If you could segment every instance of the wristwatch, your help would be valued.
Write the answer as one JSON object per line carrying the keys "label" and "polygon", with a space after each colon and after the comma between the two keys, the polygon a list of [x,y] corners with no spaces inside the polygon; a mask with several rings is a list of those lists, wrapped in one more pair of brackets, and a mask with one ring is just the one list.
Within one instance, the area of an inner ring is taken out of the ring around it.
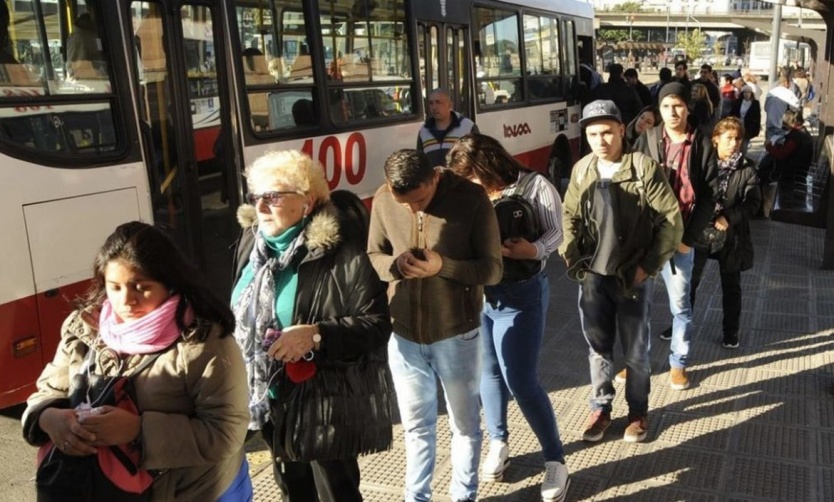
{"label": "wristwatch", "polygon": [[319,350],[321,341],[322,341],[322,337],[320,333],[316,332],[317,333],[314,333],[312,338],[314,345],[314,350],[317,351]]}

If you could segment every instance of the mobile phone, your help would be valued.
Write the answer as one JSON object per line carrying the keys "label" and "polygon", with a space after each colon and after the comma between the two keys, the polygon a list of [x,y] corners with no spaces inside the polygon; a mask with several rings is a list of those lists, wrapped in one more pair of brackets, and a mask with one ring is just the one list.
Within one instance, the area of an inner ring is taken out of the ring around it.
{"label": "mobile phone", "polygon": [[423,248],[413,248],[410,252],[413,256],[419,260],[425,261],[426,260],[425,255]]}
{"label": "mobile phone", "polygon": [[262,341],[262,348],[264,352],[267,352],[271,346],[281,335],[282,331],[271,327],[267,329]]}

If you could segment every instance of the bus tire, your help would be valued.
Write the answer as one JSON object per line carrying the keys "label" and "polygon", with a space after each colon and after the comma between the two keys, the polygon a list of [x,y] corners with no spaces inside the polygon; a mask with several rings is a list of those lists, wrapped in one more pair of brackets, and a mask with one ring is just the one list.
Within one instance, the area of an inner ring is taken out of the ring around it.
{"label": "bus tire", "polygon": [[551,181],[557,189],[563,197],[570,178],[570,171],[573,163],[569,145],[567,140],[563,135],[555,140],[549,158],[547,168],[547,174]]}

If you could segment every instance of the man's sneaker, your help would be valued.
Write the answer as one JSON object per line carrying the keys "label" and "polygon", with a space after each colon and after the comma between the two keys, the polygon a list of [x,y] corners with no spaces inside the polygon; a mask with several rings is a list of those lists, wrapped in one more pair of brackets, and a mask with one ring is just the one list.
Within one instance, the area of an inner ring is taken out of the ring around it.
{"label": "man's sneaker", "polygon": [[485,481],[497,482],[502,480],[504,472],[509,465],[509,449],[508,445],[505,441],[497,440],[491,440],[489,446],[489,450],[481,468],[481,479]]}
{"label": "man's sneaker", "polygon": [[627,369],[625,368],[618,372],[615,376],[614,381],[617,383],[624,383],[626,382],[627,374]]}
{"label": "man's sneaker", "polygon": [[541,488],[541,497],[544,502],[562,502],[565,498],[570,482],[568,471],[564,463],[556,461],[545,462],[545,473]]}
{"label": "man's sneaker", "polygon": [[663,331],[658,335],[660,339],[666,341],[670,341],[672,338],[672,328],[671,326]]}
{"label": "man's sneaker", "polygon": [[739,337],[737,333],[731,333],[729,334],[725,334],[723,338],[723,347],[731,349],[738,348],[739,346]]}
{"label": "man's sneaker", "polygon": [[647,435],[648,425],[647,417],[642,415],[635,415],[629,414],[628,419],[628,425],[625,430],[623,437],[624,442],[640,442],[644,441]]}
{"label": "man's sneaker", "polygon": [[685,368],[674,368],[674,367],[670,369],[669,376],[669,380],[670,388],[674,390],[684,390],[688,388],[690,384]]}
{"label": "man's sneaker", "polygon": [[611,423],[610,413],[602,410],[595,410],[586,421],[584,426],[583,439],[585,441],[596,442],[602,439],[605,431],[607,430]]}

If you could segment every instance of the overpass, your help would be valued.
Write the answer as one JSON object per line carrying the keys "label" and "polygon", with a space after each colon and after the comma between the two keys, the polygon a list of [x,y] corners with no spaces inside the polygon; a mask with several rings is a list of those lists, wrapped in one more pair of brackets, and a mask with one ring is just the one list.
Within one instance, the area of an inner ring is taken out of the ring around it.
{"label": "overpass", "polygon": [[[643,12],[599,11],[594,12],[599,29],[617,29],[641,32],[643,41],[675,43],[675,33],[697,28],[701,31],[724,31],[731,32],[740,40],[761,36],[769,36],[772,28],[773,11],[769,10],[759,10],[690,14],[683,12],[659,11]],[[792,39],[805,39],[815,42],[818,47],[824,47],[826,25],[820,15],[810,10],[801,11],[801,16],[797,13],[783,13],[782,30],[782,37]],[[668,34],[669,40],[664,40]]]}

